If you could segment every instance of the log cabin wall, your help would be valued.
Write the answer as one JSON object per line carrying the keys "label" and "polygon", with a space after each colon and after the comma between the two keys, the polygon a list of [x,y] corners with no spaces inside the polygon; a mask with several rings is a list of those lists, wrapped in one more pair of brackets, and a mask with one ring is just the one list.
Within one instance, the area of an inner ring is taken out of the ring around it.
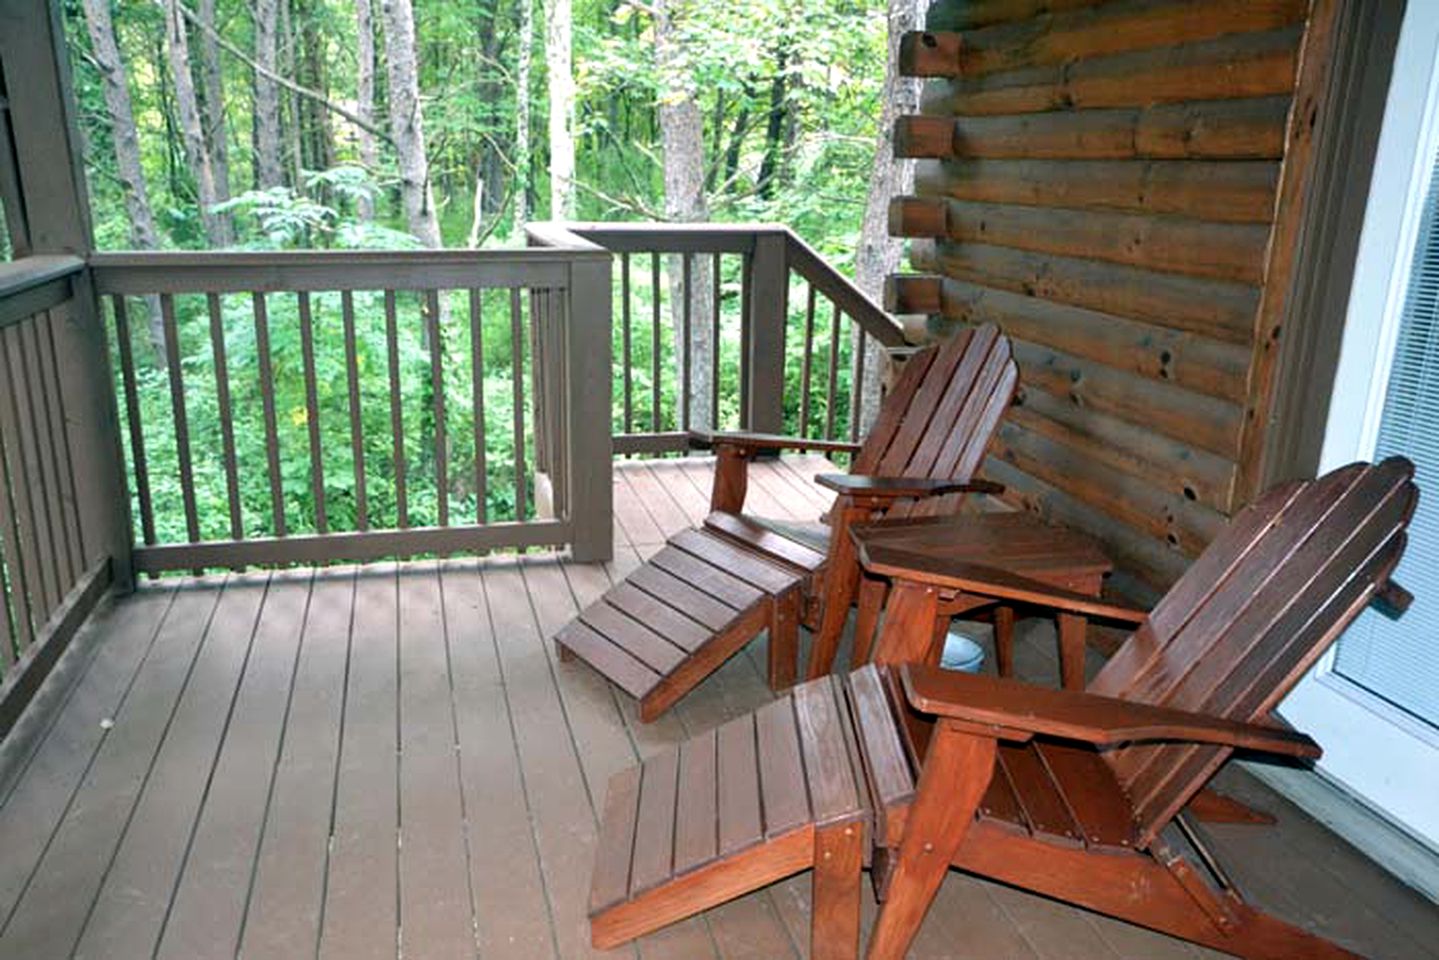
{"label": "log cabin wall", "polygon": [[1167,588],[1255,489],[1273,392],[1277,343],[1303,233],[1302,215],[1335,5],[1331,0],[1123,0],[938,0],[927,19],[927,32],[906,37],[900,59],[904,73],[929,77],[919,116],[900,118],[895,130],[896,154],[918,158],[915,196],[894,199],[891,232],[910,238],[914,275],[890,278],[891,309],[930,314],[935,333],[962,323],[996,322],[1012,337],[1021,371],[1021,395],[998,434],[986,470],[1019,504],[1102,537],[1122,572],[1116,587],[1139,596]]}

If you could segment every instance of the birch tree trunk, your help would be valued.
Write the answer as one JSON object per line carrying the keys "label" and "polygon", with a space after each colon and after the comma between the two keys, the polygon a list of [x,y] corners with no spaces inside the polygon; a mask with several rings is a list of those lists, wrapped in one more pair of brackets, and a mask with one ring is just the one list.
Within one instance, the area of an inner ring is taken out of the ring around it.
{"label": "birch tree trunk", "polygon": [[401,196],[409,231],[427,247],[436,248],[442,244],[430,184],[419,95],[412,0],[381,0],[387,65],[390,123],[399,166]]}
{"label": "birch tree trunk", "polygon": [[533,0],[518,0],[519,14],[515,112],[515,159],[513,175],[515,179],[515,231],[518,235],[523,229],[529,216],[530,162],[530,117],[531,105],[530,92],[534,28],[533,21]]}
{"label": "birch tree trunk", "polygon": [[[142,164],[127,75],[117,44],[108,0],[84,0],[84,12],[92,49],[92,56],[102,83],[102,90],[111,122],[113,150],[115,154],[117,176],[121,186],[129,222],[129,241],[134,250],[154,250],[159,244]],[[147,298],[149,339],[157,362],[163,367],[165,363],[163,324],[156,297]]]}
{"label": "birch tree trunk", "polygon": [[[279,85],[259,70],[255,72],[253,98],[255,154],[254,168],[256,184],[262,189],[283,185],[284,180],[281,152]],[[274,74],[278,72],[278,0],[254,0],[252,15],[254,23],[254,59],[262,70]]]}
{"label": "birch tree trunk", "polygon": [[[374,28],[370,0],[356,0],[357,58],[357,74],[356,113],[368,124],[374,120],[375,70]],[[375,136],[368,130],[357,127],[357,145],[361,164],[373,177],[378,165],[378,151]],[[362,221],[371,221],[374,216],[374,197],[366,192],[357,201],[357,214]]]}
{"label": "birch tree trunk", "polygon": [[573,138],[574,88],[572,60],[572,0],[546,0],[545,12],[546,28],[546,57],[548,80],[550,165],[550,218],[560,220],[574,219],[575,214],[575,150]]}
{"label": "birch tree trunk", "polygon": [[[694,95],[693,78],[688,71],[674,20],[688,11],[685,0],[653,0],[655,55],[659,78],[658,116],[662,141],[666,218],[672,221],[693,222],[709,220],[704,183],[704,123]],[[668,257],[668,292],[675,341],[676,383],[684,390],[685,304],[688,297],[690,317],[690,427],[709,430],[716,420],[710,406],[712,376],[712,277],[710,257],[697,255],[692,259],[687,290],[683,256]]]}
{"label": "birch tree trunk", "polygon": [[[886,276],[899,268],[903,243],[888,235],[888,204],[893,196],[911,192],[913,181],[913,163],[894,158],[892,132],[896,116],[918,112],[920,83],[898,75],[899,39],[908,31],[919,29],[922,9],[920,0],[888,0],[888,56],[881,94],[881,111],[875,156],[855,263],[855,280],[858,287],[876,301],[881,299]],[[871,338],[865,358],[864,391],[860,414],[860,435],[865,433],[877,414],[885,365],[884,350]]]}
{"label": "birch tree trunk", "polygon": [[166,45],[184,154],[197,187],[201,221],[210,247],[223,247],[230,242],[225,218],[210,210],[219,201],[191,70],[186,23],[178,7],[179,0],[165,0],[166,26]]}
{"label": "birch tree trunk", "polygon": [[[205,132],[217,197],[222,202],[230,199],[227,129],[225,113],[223,76],[215,25],[215,0],[199,0],[197,12],[202,29],[200,37],[201,81],[205,121]],[[232,232],[230,219],[226,216],[226,230]]]}

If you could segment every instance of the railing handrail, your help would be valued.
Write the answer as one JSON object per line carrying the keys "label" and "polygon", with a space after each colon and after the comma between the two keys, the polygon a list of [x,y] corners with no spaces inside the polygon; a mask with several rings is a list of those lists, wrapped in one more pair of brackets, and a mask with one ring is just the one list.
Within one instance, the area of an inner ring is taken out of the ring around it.
{"label": "railing handrail", "polygon": [[79,258],[66,255],[37,255],[0,263],[0,329],[21,322],[43,311],[60,305],[73,297],[71,278],[82,273],[86,264]]}
{"label": "railing handrail", "polygon": [[844,274],[840,273],[788,225],[768,223],[652,222],[576,222],[558,221],[528,225],[527,232],[533,240],[546,245],[567,236],[595,243],[614,253],[647,252],[658,248],[667,253],[751,253],[758,236],[778,236],[784,239],[789,266],[834,302],[860,326],[862,330],[886,348],[901,347],[907,344],[902,325]]}

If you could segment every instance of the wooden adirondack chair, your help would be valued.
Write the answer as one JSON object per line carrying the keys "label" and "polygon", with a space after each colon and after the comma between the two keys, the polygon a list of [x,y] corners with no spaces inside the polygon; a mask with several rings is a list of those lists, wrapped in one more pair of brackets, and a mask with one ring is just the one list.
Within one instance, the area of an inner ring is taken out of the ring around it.
{"label": "wooden adirondack chair", "polygon": [[868,852],[882,904],[867,951],[871,960],[902,958],[951,866],[1237,955],[1256,958],[1351,957],[1355,954],[1248,905],[1179,813],[1236,749],[1309,759],[1321,753],[1314,741],[1273,721],[1273,708],[1368,602],[1387,590],[1417,498],[1410,462],[1395,457],[1378,465],[1354,464],[1317,480],[1279,486],[1239,514],[1148,616],[1033,584],[1014,584],[1055,606],[1132,620],[1140,626],[1085,692],[1056,690],[917,664],[866,665],[842,680],[829,676],[616,777],[607,800],[592,894],[592,936],[597,946],[612,946],[811,866],[815,867],[812,954],[824,958],[855,957],[858,948],[860,866]]}
{"label": "wooden adirondack chair", "polygon": [[[1002,487],[972,478],[1018,382],[1008,340],[993,325],[964,330],[944,343],[917,352],[906,362],[863,445],[742,433],[696,434],[696,443],[716,450],[716,470],[709,515],[701,528],[684,531],[555,635],[562,657],[576,655],[640,701],[641,720],[653,720],[763,630],[769,629],[769,680],[776,691],[794,683],[800,620],[820,628],[809,660],[811,677],[829,671],[860,576],[849,526],[880,516],[907,516],[954,512],[966,492],[1000,492]],[[777,524],[743,514],[748,464],[756,455],[784,449],[814,449],[855,453],[851,473],[821,476],[820,482],[839,493],[826,525]]]}

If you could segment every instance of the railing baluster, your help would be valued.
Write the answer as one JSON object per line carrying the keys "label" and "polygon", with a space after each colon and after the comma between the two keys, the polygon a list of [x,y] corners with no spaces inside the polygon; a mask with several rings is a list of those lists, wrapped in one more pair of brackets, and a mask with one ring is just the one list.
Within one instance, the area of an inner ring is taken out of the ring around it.
{"label": "railing baluster", "polygon": [[855,339],[851,393],[850,442],[858,442],[860,431],[864,392],[865,365],[867,346],[867,334],[851,317],[851,325],[856,333]]}
{"label": "railing baluster", "polygon": [[215,370],[217,406],[222,438],[222,457],[226,480],[227,499],[231,540],[243,540],[244,530],[238,479],[238,471],[230,390],[225,332],[219,295],[211,292],[207,297],[210,336]]}
{"label": "railing baluster", "polygon": [[384,306],[387,349],[394,477],[398,528],[407,528],[409,524],[405,458],[403,435],[403,413],[401,403],[401,390],[395,290],[385,290],[384,295]]}
{"label": "railing baluster", "polygon": [[524,341],[520,290],[516,287],[510,290],[513,411],[515,487],[515,521],[524,521],[527,509],[524,425],[524,404],[523,361]]}
{"label": "railing baluster", "polygon": [[49,361],[51,382],[53,386],[61,453],[71,507],[70,511],[74,540],[74,553],[77,565],[75,576],[83,572],[88,560],[83,519],[81,515],[76,473],[70,441],[69,421],[65,404],[65,391],[62,385],[58,351],[55,340],[55,320],[52,316],[45,329],[45,342]]}
{"label": "railing baluster", "polygon": [[748,401],[750,394],[749,384],[751,371],[748,361],[751,332],[752,295],[752,280],[754,256],[752,252],[742,256],[741,277],[740,334],[738,363],[739,367],[739,408],[740,430],[750,429],[750,405]]}
{"label": "railing baluster", "polygon": [[14,616],[15,637],[22,651],[33,641],[34,633],[33,602],[30,581],[31,571],[22,548],[22,532],[18,515],[22,507],[15,480],[18,475],[11,471],[14,440],[12,410],[5,395],[0,392],[0,541],[3,545],[8,574],[7,587],[11,611]]}
{"label": "railing baluster", "polygon": [[52,529],[58,542],[57,559],[61,574],[61,592],[66,594],[82,572],[79,547],[76,541],[77,502],[68,469],[69,455],[64,443],[65,425],[59,410],[58,375],[49,350],[52,315],[47,311],[42,315],[37,315],[25,325],[32,368],[37,377],[39,390],[39,418],[42,422],[44,446],[42,459],[49,474],[48,487]]}
{"label": "railing baluster", "polygon": [[[8,574],[14,569],[9,560],[3,542],[0,542],[0,672],[7,672],[16,659],[17,651],[11,624],[11,587]],[[5,505],[0,502],[0,523],[4,523]],[[4,491],[0,488],[0,501],[4,499],[3,495]]]}
{"label": "railing baluster", "polygon": [[683,256],[682,282],[681,286],[683,299],[683,336],[682,383],[681,387],[682,401],[682,415],[680,429],[687,431],[691,424],[692,364],[692,336],[693,264],[694,254],[686,251]]}
{"label": "railing baluster", "polygon": [[711,364],[711,428],[715,430],[721,429],[720,418],[719,394],[722,346],[721,335],[722,294],[721,268],[722,264],[722,254],[717,252],[713,254],[712,273],[713,302],[712,317]]}
{"label": "railing baluster", "polygon": [[661,381],[663,368],[661,361],[661,303],[660,280],[660,254],[656,251],[651,253],[652,312],[651,335],[651,430],[658,434],[662,428],[661,405]]}
{"label": "railing baluster", "polygon": [[817,291],[813,284],[807,284],[808,291],[803,345],[804,349],[802,361],[801,380],[801,395],[799,436],[808,437],[811,399],[811,387],[814,331]]}
{"label": "railing baluster", "polygon": [[630,254],[626,252],[621,254],[622,310],[623,364],[624,385],[623,390],[623,425],[625,434],[633,434],[633,389],[632,366],[632,320]]}
{"label": "railing baluster", "polygon": [[446,430],[446,412],[444,396],[442,334],[440,323],[439,294],[437,290],[428,290],[426,294],[431,353],[431,379],[435,436],[434,449],[438,522],[440,526],[449,526],[448,453]]}
{"label": "railing baluster", "polygon": [[311,470],[312,494],[314,501],[316,531],[322,534],[328,532],[328,524],[322,451],[321,444],[313,329],[313,320],[309,292],[301,291],[297,295],[301,340],[307,423]]}
{"label": "railing baluster", "polygon": [[201,540],[195,494],[187,412],[186,408],[178,329],[174,308],[173,296],[164,293],[160,298],[167,369],[176,442],[177,460],[180,477],[182,499],[188,539],[193,543]]}
{"label": "railing baluster", "polygon": [[277,419],[266,300],[264,292],[253,292],[252,297],[256,339],[256,348],[259,380],[264,418],[267,461],[272,504],[272,517],[274,536],[285,537],[287,532],[279,448]]}
{"label": "railing baluster", "polygon": [[476,502],[476,523],[487,523],[486,483],[487,479],[485,436],[484,372],[482,329],[483,306],[482,291],[472,288],[469,292],[469,305],[471,336],[472,389],[474,458],[474,475]]}
{"label": "railing baluster", "polygon": [[353,299],[352,291],[341,292],[342,318],[348,387],[349,417],[355,486],[356,525],[358,530],[365,531],[369,528],[363,429],[360,409],[361,401]]}
{"label": "railing baluster", "polygon": [[123,295],[113,295],[112,302],[116,325],[116,335],[121,364],[125,403],[137,497],[141,515],[142,539],[147,546],[156,543],[153,509],[134,366],[131,339],[125,299]]}
{"label": "railing baluster", "polygon": [[[60,594],[50,549],[48,530],[42,534],[44,491],[34,451],[34,425],[29,423],[28,380],[22,355],[18,327],[0,330],[0,358],[8,372],[8,405],[0,401],[0,407],[6,407],[8,422],[4,424],[6,434],[13,439],[10,445],[12,479],[18,477],[24,490],[23,497],[17,490],[15,498],[21,527],[29,536],[27,580],[34,588],[32,599],[39,598],[41,609],[35,619],[37,628],[42,625],[58,602]],[[28,435],[32,442],[25,442]]]}
{"label": "railing baluster", "polygon": [[835,439],[835,425],[837,400],[838,367],[840,352],[839,344],[840,312],[839,305],[834,303],[831,322],[827,378],[827,402],[825,439]]}

